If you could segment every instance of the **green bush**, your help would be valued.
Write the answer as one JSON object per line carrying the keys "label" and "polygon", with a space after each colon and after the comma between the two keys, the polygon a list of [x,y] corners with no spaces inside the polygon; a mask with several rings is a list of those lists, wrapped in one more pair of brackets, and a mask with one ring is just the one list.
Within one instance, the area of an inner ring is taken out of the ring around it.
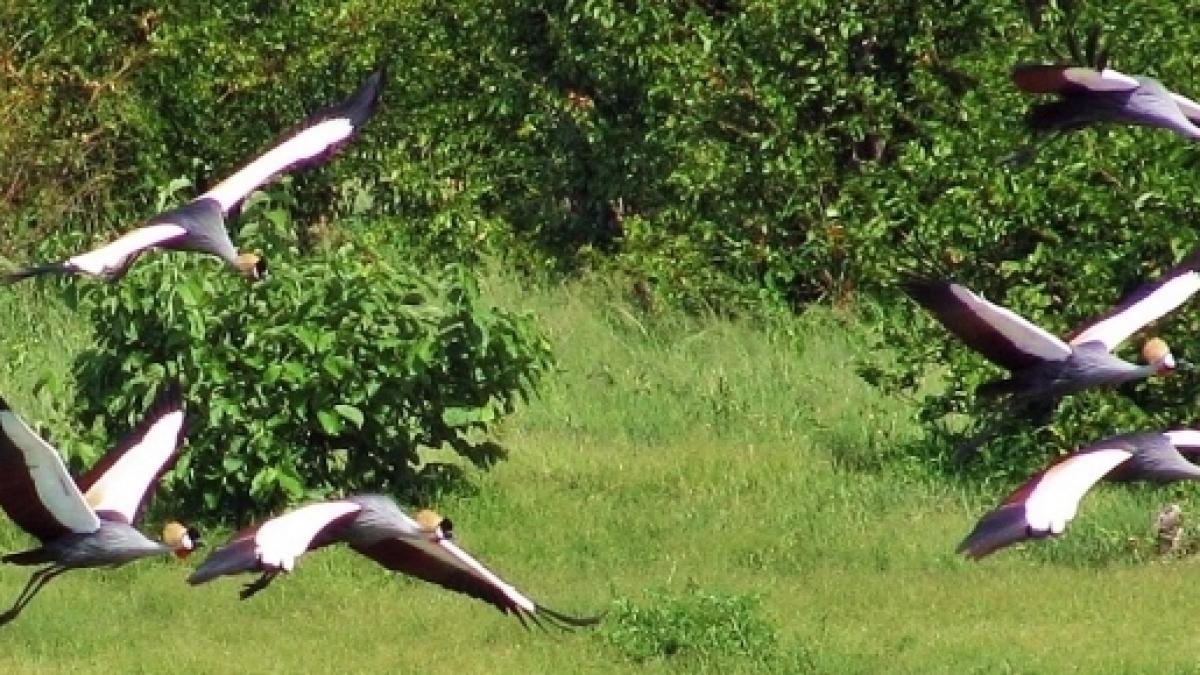
{"label": "green bush", "polygon": [[[481,464],[497,457],[498,447],[472,442],[472,431],[486,429],[531,392],[539,375],[550,363],[549,347],[530,319],[492,308],[481,301],[471,273],[461,267],[450,267],[434,278],[399,269],[376,258],[369,245],[343,241],[301,259],[294,245],[267,247],[271,279],[253,286],[212,259],[192,254],[154,254],[136,264],[119,284],[85,286],[79,303],[94,323],[96,345],[78,357],[79,411],[86,423],[98,422],[110,439],[143,414],[147,402],[166,379],[183,382],[191,421],[188,445],[172,477],[169,495],[192,513],[241,520],[303,499],[368,489],[393,491],[410,488],[420,466],[418,448],[447,446]],[[275,208],[240,232],[242,244],[262,250],[264,239],[257,226],[274,233],[289,230],[285,211]]]}

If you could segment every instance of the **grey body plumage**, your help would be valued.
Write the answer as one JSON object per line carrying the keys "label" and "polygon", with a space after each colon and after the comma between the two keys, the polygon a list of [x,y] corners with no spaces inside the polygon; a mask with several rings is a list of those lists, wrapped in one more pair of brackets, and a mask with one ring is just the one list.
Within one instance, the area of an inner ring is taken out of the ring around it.
{"label": "grey body plumage", "polygon": [[228,233],[220,204],[211,199],[199,198],[156,216],[147,223],[148,226],[159,224],[172,223],[182,226],[188,234],[176,241],[165,243],[162,248],[173,250],[186,250],[212,254],[231,265],[236,263],[239,253]]}
{"label": "grey body plumage", "polygon": [[1041,401],[1056,401],[1062,397],[1095,387],[1113,387],[1148,377],[1156,372],[1156,367],[1151,365],[1137,365],[1113,355],[1101,343],[1087,343],[1073,347],[1069,358],[1059,361],[1044,361],[1024,369],[1013,372],[1009,378],[986,383],[980,387],[980,393],[986,395],[1011,394],[1014,403],[1029,403]]}
{"label": "grey body plumage", "polygon": [[[16,564],[35,564],[54,561],[59,567],[73,569],[121,565],[141,558],[165,554],[173,551],[172,547],[148,538],[135,528],[124,523],[102,519],[100,529],[90,533],[71,533],[51,541],[36,549],[20,553],[3,556],[0,560]],[[21,560],[31,560],[39,557],[38,563],[28,562],[22,563]]]}

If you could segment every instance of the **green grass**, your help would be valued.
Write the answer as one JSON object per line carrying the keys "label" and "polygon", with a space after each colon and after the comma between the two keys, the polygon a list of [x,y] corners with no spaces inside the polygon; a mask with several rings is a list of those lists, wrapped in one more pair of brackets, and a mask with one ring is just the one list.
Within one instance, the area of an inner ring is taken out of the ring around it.
{"label": "green grass", "polygon": [[[302,558],[296,573],[247,603],[236,600],[237,582],[226,578],[196,589],[182,583],[188,565],[166,560],[144,561],[116,570],[71,572],[49,586],[20,619],[0,631],[0,673],[121,672],[723,673],[762,672],[795,673],[1194,672],[1200,668],[1200,637],[1191,621],[1196,569],[1193,559],[1159,560],[1148,552],[1150,513],[1186,491],[1108,488],[1089,496],[1066,539],[1008,550],[975,565],[952,552],[973,522],[1012,485],[946,485],[895,452],[919,436],[907,404],[884,397],[854,377],[854,362],[869,352],[862,326],[839,314],[817,309],[800,318],[735,322],[642,311],[623,301],[619,285],[594,281],[535,292],[495,280],[487,289],[497,302],[535,312],[552,335],[560,362],[537,399],[504,422],[496,437],[511,455],[488,472],[469,471],[473,488],[439,494],[435,506],[454,519],[460,542],[514,584],[548,606],[574,613],[606,612],[600,628],[557,637],[531,631],[479,603],[392,575],[341,549]],[[13,329],[0,344],[0,392],[62,437],[71,434],[53,397],[68,391],[70,356],[87,342],[84,328],[48,294],[31,289],[0,297],[0,315]],[[25,570],[0,567],[0,602],[7,602],[26,580]],[[0,545],[7,551],[29,544],[13,527],[0,527]]]}

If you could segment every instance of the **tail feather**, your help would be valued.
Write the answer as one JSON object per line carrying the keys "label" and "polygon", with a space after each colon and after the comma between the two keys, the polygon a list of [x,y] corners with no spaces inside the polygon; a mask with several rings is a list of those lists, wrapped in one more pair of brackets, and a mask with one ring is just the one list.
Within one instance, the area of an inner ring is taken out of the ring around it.
{"label": "tail feather", "polygon": [[32,550],[5,555],[0,558],[0,562],[25,566],[38,565],[55,561],[44,548],[39,548]]}

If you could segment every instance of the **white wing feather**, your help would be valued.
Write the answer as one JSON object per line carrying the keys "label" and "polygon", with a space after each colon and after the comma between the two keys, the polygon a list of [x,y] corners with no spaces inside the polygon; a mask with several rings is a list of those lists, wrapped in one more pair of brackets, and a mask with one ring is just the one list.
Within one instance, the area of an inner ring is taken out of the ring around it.
{"label": "white wing feather", "polygon": [[187,231],[180,225],[169,223],[162,223],[136,229],[111,242],[89,252],[72,257],[66,263],[87,273],[99,276],[123,267],[130,256],[158,245],[173,238],[186,235]]}
{"label": "white wing feather", "polygon": [[1128,450],[1112,448],[1089,451],[1067,459],[1053,466],[1044,473],[1037,485],[1025,500],[1025,514],[1028,525],[1036,531],[1060,534],[1076,514],[1079,503],[1088,490],[1115,467],[1128,460],[1132,455]]}
{"label": "white wing feather", "polygon": [[344,501],[336,501],[311,504],[289,512],[263,523],[255,533],[256,554],[264,566],[290,572],[294,567],[296,559],[308,550],[316,536],[332,522],[341,516],[361,510],[360,505]]}
{"label": "white wing feather", "polygon": [[1104,344],[1107,350],[1111,351],[1135,332],[1177,308],[1200,289],[1200,274],[1193,272],[1187,272],[1168,281],[1144,298],[1116,313],[1088,327],[1070,340],[1072,345],[1081,345],[1088,342],[1096,341]]}
{"label": "white wing feather", "polygon": [[221,205],[222,211],[226,212],[256,189],[293,164],[318,156],[332,146],[343,141],[354,133],[354,127],[347,118],[334,118],[317,124],[304,130],[266,152],[235,173],[212,188],[201,197],[214,199]]}
{"label": "white wing feather", "polygon": [[1184,116],[1195,122],[1200,121],[1200,104],[1193,100],[1173,92],[1171,92],[1171,97]]}
{"label": "white wing feather", "polygon": [[1061,360],[1070,356],[1071,348],[1056,336],[1008,309],[990,302],[967,288],[954,283],[951,287],[952,293],[962,302],[969,306],[973,314],[996,330],[1023,352],[1048,360]]}
{"label": "white wing feather", "polygon": [[[511,600],[523,609],[530,613],[536,613],[537,605],[531,600],[522,594],[514,587],[505,582],[449,539],[441,539],[436,543],[437,549],[431,552],[450,566],[463,570],[499,589]],[[429,546],[421,546],[428,551]]]}
{"label": "white wing feather", "polygon": [[1099,72],[1099,88],[1093,85],[1093,89],[1101,91],[1129,91],[1139,88],[1141,84],[1138,80],[1130,76],[1115,70],[1107,68]]}
{"label": "white wing feather", "polygon": [[1200,447],[1200,430],[1190,429],[1183,429],[1163,432],[1173,446],[1187,448]]}
{"label": "white wing feather", "polygon": [[88,505],[66,468],[58,452],[32,431],[20,417],[8,410],[0,411],[0,427],[22,453],[39,499],[45,508],[60,524],[76,533],[92,533],[100,527],[100,520]]}
{"label": "white wing feather", "polygon": [[127,522],[132,522],[148,486],[155,478],[161,468],[174,454],[185,415],[182,410],[173,410],[155,421],[148,429],[139,443],[129,448],[88,490],[85,497],[95,510],[117,512],[123,515]]}

